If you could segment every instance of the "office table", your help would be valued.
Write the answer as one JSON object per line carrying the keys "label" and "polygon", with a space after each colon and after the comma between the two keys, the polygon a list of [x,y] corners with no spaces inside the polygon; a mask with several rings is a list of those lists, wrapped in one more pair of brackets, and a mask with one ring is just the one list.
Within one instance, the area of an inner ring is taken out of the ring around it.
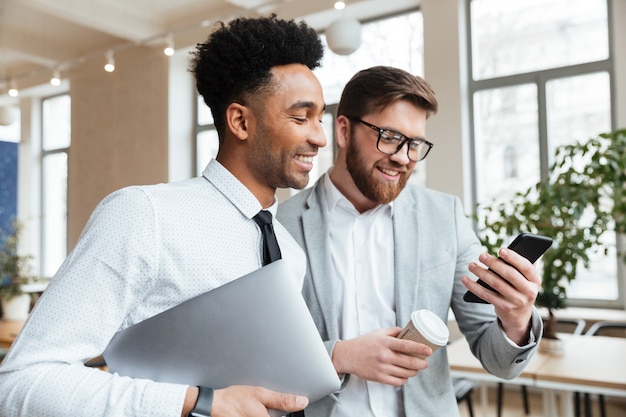
{"label": "office table", "polygon": [[566,339],[564,348],[566,352],[561,356],[550,356],[548,360],[543,363],[540,369],[536,374],[536,386],[544,389],[544,398],[549,397],[548,401],[544,401],[544,411],[554,416],[556,411],[545,407],[553,407],[556,402],[556,395],[557,391],[561,397],[562,415],[573,416],[572,403],[572,393],[576,391],[626,397],[626,338],[595,336],[571,336]]}
{"label": "office table", "polygon": [[[505,382],[511,384],[522,384],[543,389],[544,416],[573,416],[572,393],[576,391],[626,397],[626,339],[597,336],[568,335],[564,340],[564,355],[558,356],[538,352],[534,355],[520,376],[511,380],[504,380],[487,373],[471,353],[465,339],[460,339],[447,346],[451,372],[453,377],[463,377],[484,382]],[[484,412],[486,412],[486,392],[481,400]],[[557,405],[557,392],[560,397],[560,414]]]}
{"label": "office table", "polygon": [[0,348],[8,349],[11,345],[21,330],[24,324],[24,321],[10,321],[0,320]]}
{"label": "office table", "polygon": [[516,379],[508,380],[497,377],[487,372],[482,366],[478,359],[474,357],[465,338],[460,338],[448,345],[447,350],[450,368],[452,377],[457,378],[466,378],[481,382],[480,387],[480,400],[483,416],[489,416],[488,407],[487,382],[492,382],[496,383],[503,382],[510,384],[533,386],[535,385],[535,373],[547,356],[538,352],[532,357],[522,373]]}
{"label": "office table", "polygon": [[24,321],[10,321],[0,320],[0,363],[3,359],[11,345],[21,330],[24,324]]}

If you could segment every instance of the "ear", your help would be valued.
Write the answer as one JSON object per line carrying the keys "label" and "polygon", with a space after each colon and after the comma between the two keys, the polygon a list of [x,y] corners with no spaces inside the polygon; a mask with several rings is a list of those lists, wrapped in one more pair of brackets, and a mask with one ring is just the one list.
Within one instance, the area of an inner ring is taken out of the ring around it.
{"label": "ear", "polygon": [[336,129],[335,133],[337,146],[340,148],[347,148],[350,140],[350,135],[351,123],[349,119],[345,116],[342,115],[337,117],[336,124]]}
{"label": "ear", "polygon": [[231,131],[235,137],[241,140],[245,140],[248,138],[250,129],[250,117],[251,113],[250,109],[245,106],[238,103],[231,103],[226,110],[226,126],[227,130]]}

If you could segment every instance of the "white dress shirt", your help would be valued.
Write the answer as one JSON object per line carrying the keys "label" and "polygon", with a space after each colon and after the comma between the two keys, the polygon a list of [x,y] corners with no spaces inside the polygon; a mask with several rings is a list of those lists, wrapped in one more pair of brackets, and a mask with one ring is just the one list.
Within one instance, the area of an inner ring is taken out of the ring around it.
{"label": "white dress shirt", "polygon": [[[4,417],[19,416],[53,417],[88,416],[127,417],[131,416],[180,417],[187,386],[127,378],[83,366],[84,362],[101,354],[116,332],[259,268],[262,264],[261,250],[262,238],[260,230],[252,218],[262,207],[251,192],[215,160],[211,160],[201,177],[168,184],[127,187],[106,197],[95,210],[76,247],[69,255],[38,302],[0,368],[0,415]],[[306,259],[304,253],[285,229],[275,220],[274,225],[283,257],[294,270],[294,275],[301,285],[305,271]],[[206,320],[219,320],[219,317],[206,317]],[[275,214],[276,202],[269,210]]]}
{"label": "white dress shirt", "polygon": [[[393,204],[380,205],[373,209],[360,214],[332,183],[330,176],[325,175],[324,184],[328,198],[329,240],[329,247],[332,259],[332,281],[334,285],[333,293],[337,295],[336,299],[339,319],[339,337],[344,340],[351,339],[377,329],[396,326],[394,271],[394,252],[392,218]],[[402,406],[400,389],[389,385],[364,380],[354,375],[350,375],[347,385],[338,395],[339,403],[333,415],[339,417],[383,417],[390,416],[399,417],[404,415]]]}

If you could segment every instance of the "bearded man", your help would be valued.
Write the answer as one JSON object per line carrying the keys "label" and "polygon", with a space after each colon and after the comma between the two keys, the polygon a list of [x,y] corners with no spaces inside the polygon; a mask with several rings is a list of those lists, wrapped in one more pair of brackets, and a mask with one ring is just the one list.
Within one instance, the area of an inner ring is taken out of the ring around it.
{"label": "bearded man", "polygon": [[[346,85],[338,105],[336,125],[337,158],[335,164],[312,188],[302,191],[279,206],[277,217],[305,251],[308,258],[303,294],[337,371],[344,380],[340,391],[311,404],[304,411],[305,417],[376,417],[459,416],[444,346],[435,352],[426,345],[397,337],[414,310],[429,309],[445,322],[451,309],[473,352],[488,372],[503,378],[513,378],[521,373],[536,348],[542,333],[541,319],[533,305],[541,282],[536,268],[523,257],[507,249],[500,249],[498,258],[484,253],[458,198],[407,183],[417,163],[425,158],[434,145],[425,138],[426,120],[437,111],[437,101],[431,86],[423,79],[393,67],[377,66],[358,72]],[[463,301],[463,295],[468,289],[491,304],[479,304]],[[499,288],[500,294],[489,291],[474,282],[477,277]]]}

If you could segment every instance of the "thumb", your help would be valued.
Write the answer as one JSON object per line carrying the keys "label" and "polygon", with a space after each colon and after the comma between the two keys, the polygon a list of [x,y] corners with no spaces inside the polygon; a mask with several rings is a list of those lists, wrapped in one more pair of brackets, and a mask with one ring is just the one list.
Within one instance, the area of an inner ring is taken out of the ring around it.
{"label": "thumb", "polygon": [[399,327],[390,327],[392,328],[384,329],[384,334],[385,334],[392,337],[396,337],[401,333],[403,329]]}
{"label": "thumb", "polygon": [[279,410],[289,412],[293,412],[303,410],[308,404],[308,398],[302,396],[276,392],[272,392],[264,401],[266,408]]}

